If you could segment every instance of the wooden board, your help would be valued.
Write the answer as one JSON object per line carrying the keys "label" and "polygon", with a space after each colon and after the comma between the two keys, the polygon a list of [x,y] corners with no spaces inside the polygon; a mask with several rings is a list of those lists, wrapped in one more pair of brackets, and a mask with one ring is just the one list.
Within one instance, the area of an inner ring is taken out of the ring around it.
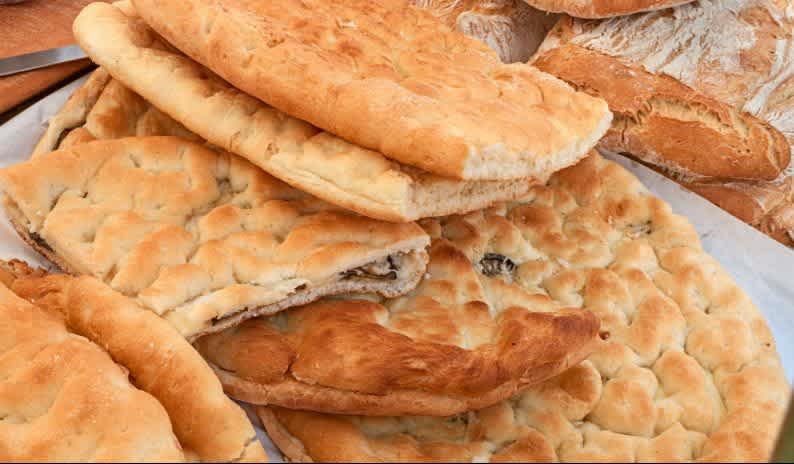
{"label": "wooden board", "polygon": [[[93,0],[29,0],[15,5],[0,5],[0,58],[18,55],[71,44],[75,43],[71,28],[73,20],[82,8]],[[90,60],[82,60],[58,65],[0,78],[0,113],[52,87],[69,77],[90,66]]]}

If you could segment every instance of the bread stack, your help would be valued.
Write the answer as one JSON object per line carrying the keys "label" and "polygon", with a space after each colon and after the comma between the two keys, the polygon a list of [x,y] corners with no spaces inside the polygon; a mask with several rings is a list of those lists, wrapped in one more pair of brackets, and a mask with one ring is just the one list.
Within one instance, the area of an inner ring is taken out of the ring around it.
{"label": "bread stack", "polygon": [[[756,307],[700,245],[694,229],[626,171],[591,150],[613,123],[607,103],[526,64],[505,64],[541,39],[522,28],[551,23],[521,2],[417,2],[357,0],[287,2],[136,0],[89,5],[74,22],[75,37],[100,67],[54,117],[30,161],[0,170],[4,210],[22,238],[69,275],[18,278],[11,287],[21,296],[63,315],[65,326],[90,338],[123,364],[162,352],[176,375],[160,384],[205,389],[170,352],[181,342],[212,371],[231,397],[252,404],[270,437],[290,461],[620,460],[765,459],[770,453],[789,391],[772,338]],[[158,321],[180,335],[178,343],[145,325],[129,326],[129,313]],[[132,370],[131,388],[146,386],[149,378]],[[444,25],[487,39],[493,49]]]}

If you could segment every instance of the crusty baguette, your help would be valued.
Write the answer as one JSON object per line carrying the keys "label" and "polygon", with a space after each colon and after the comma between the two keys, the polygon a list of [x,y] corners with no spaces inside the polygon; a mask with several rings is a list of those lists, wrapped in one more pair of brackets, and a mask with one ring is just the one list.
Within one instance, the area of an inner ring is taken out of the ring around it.
{"label": "crusty baguette", "polygon": [[[785,244],[791,244],[794,233],[793,203],[791,197],[791,172],[786,171],[794,138],[794,33],[794,19],[783,11],[789,3],[760,0],[703,0],[668,11],[656,11],[597,22],[564,18],[555,26],[531,61],[543,69],[609,101],[610,107],[616,113],[615,122],[601,145],[614,151],[629,153],[650,164],[742,219]],[[663,112],[656,111],[661,102]]]}
{"label": "crusty baguette", "polygon": [[388,157],[432,173],[460,179],[504,179],[526,177],[540,179],[583,158],[608,127],[611,115],[603,101],[575,91],[559,80],[524,64],[502,65],[495,53],[482,43],[451,30],[426,11],[408,6],[404,0],[284,1],[257,1],[215,2],[207,0],[137,0],[133,3],[146,22],[169,42],[241,90],[268,103],[278,109],[361,146],[381,152]]}
{"label": "crusty baguette", "polygon": [[794,194],[791,183],[791,177],[787,177],[781,182],[744,182],[740,181],[722,182],[701,182],[683,183],[687,188],[701,195],[743,221],[753,226],[778,241],[788,246],[794,246]]}
{"label": "crusty baguette", "polygon": [[639,12],[663,9],[691,2],[693,0],[524,0],[529,4],[538,9],[545,11],[559,13],[566,13],[574,17],[587,18],[603,18],[633,14]]}
{"label": "crusty baguette", "polygon": [[579,89],[607,100],[614,115],[612,126],[600,143],[602,147],[614,152],[627,152],[685,178],[734,178],[774,180],[789,163],[790,152],[788,143],[783,135],[769,124],[749,114],[694,90],[671,77],[648,72],[639,65],[626,64],[611,56],[569,43],[540,54],[533,63],[541,69],[560,77]]}

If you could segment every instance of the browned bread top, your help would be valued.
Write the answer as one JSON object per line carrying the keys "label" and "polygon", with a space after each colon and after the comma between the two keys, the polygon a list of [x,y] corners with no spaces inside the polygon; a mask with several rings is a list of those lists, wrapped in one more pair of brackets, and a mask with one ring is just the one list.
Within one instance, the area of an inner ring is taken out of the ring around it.
{"label": "browned bread top", "polygon": [[[450,415],[489,406],[520,390],[555,375],[578,363],[591,352],[598,330],[598,322],[590,312],[562,308],[546,297],[529,295],[518,286],[510,284],[510,258],[490,253],[469,257],[453,244],[439,237],[431,247],[427,274],[415,290],[396,299],[370,301],[358,300],[354,296],[315,303],[272,317],[253,320],[231,329],[199,339],[195,345],[215,368],[229,393],[246,402],[336,413],[376,415]],[[512,256],[520,263],[520,256]]]}
{"label": "browned bread top", "polygon": [[312,1],[161,1],[139,0],[132,2],[146,22],[172,44],[238,88],[288,113],[368,149],[376,150],[391,158],[436,174],[465,179],[541,178],[582,158],[606,130],[611,118],[605,102],[574,91],[558,80],[525,64],[504,65],[489,47],[448,28],[426,11],[406,5],[404,1],[347,0],[340,2]]}
{"label": "browned bread top", "polygon": [[[70,272],[93,275],[170,321],[188,338],[234,324],[258,311],[271,313],[333,293],[348,291],[377,291],[394,297],[414,287],[425,267],[428,236],[414,223],[392,224],[374,220],[343,211],[278,181],[243,159],[174,137],[144,137],[96,141],[78,145],[0,170],[0,182],[8,214],[23,238]],[[393,255],[402,256],[401,265],[389,278],[372,279],[344,273]]]}
{"label": "browned bread top", "polygon": [[665,9],[690,2],[693,0],[524,0],[531,5],[541,10],[558,13],[566,13],[574,17],[585,18],[604,18],[627,15],[647,11]]}
{"label": "browned bread top", "polygon": [[636,178],[615,164],[594,156],[555,175],[546,186],[534,188],[526,199],[482,212],[426,225],[432,236],[444,236],[471,257],[491,250],[517,261],[511,280],[526,291],[562,304],[594,311],[602,324],[594,353],[587,360],[554,379],[529,388],[506,401],[472,413],[443,418],[417,417],[372,417],[329,415],[276,408],[259,410],[269,434],[290,459],[414,461],[618,461],[767,461],[791,394],[769,328],[757,308],[716,261],[703,252],[694,228],[683,218],[672,214],[668,205],[648,194]]}

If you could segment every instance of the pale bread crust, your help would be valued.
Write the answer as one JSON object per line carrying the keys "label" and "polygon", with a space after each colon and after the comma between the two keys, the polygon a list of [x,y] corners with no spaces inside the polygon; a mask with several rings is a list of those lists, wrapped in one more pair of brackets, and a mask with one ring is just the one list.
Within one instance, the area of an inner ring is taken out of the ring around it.
{"label": "pale bread crust", "polygon": [[0,283],[0,316],[3,322],[0,332],[2,351],[0,358],[0,400],[3,410],[3,425],[0,429],[0,459],[6,462],[81,461],[176,462],[185,461],[185,455],[173,432],[168,415],[156,398],[132,385],[125,371],[99,346],[68,330],[60,314],[31,304],[13,293],[4,285]]}
{"label": "pale bread crust", "polygon": [[[189,338],[227,327],[248,318],[308,302],[326,294],[375,291],[392,297],[409,291],[421,277],[426,265],[428,237],[415,223],[391,224],[346,213],[282,183],[237,156],[216,152],[176,137],[149,137],[97,141],[83,144],[1,170],[0,185],[6,196],[4,206],[24,238],[70,272],[94,275],[168,320]],[[402,266],[389,281],[358,277],[343,279],[341,273],[403,252]]]}
{"label": "pale bread crust", "polygon": [[215,369],[229,394],[245,402],[333,413],[375,415],[450,415],[486,407],[513,395],[517,391],[559,374],[589,355],[598,332],[598,322],[592,313],[565,309],[544,298],[532,298],[513,286],[477,272],[479,256],[472,261],[460,250],[442,238],[430,245],[430,260],[425,278],[411,293],[395,299],[377,302],[351,299],[328,300],[293,309],[275,318],[251,320],[229,330],[198,339],[194,344]]}
{"label": "pale bread crust", "polygon": [[175,329],[154,314],[93,278],[85,276],[77,278],[65,275],[51,275],[44,277],[21,277],[14,281],[12,288],[18,295],[49,310],[61,313],[70,329],[104,348],[113,359],[128,370],[137,387],[154,396],[168,413],[176,435],[188,456],[195,456],[202,461],[266,462],[267,458],[251,424],[242,409],[226,396],[219,381],[201,357]]}
{"label": "pale bread crust", "polygon": [[[611,94],[621,98],[611,98],[610,106],[635,99],[644,92],[639,86],[610,84],[620,70],[629,69],[660,83],[676,80],[689,99],[713,101],[706,107],[719,114],[740,113],[733,126],[742,133],[747,113],[777,129],[768,133],[776,148],[769,159],[780,168],[776,179],[764,164],[764,146],[747,137],[747,147],[754,156],[741,156],[742,149],[727,157],[714,148],[723,145],[723,139],[711,137],[696,140],[692,135],[701,132],[696,118],[676,122],[676,132],[671,132],[669,126],[647,127],[645,140],[636,140],[629,146],[629,138],[622,142],[616,137],[604,139],[613,149],[631,151],[640,158],[665,168],[667,174],[784,244],[791,245],[794,234],[794,204],[791,193],[791,168],[785,170],[794,137],[794,103],[792,96],[794,64],[791,53],[794,48],[794,20],[787,12],[792,7],[788,1],[748,0],[705,0],[676,8],[673,14],[653,12],[596,23],[569,19],[561,20],[543,44],[538,55],[544,61],[544,53],[570,43],[599,55],[598,61],[610,63],[602,67],[597,79],[582,79],[609,100]],[[647,140],[660,141],[674,133],[684,152],[692,152],[692,162],[672,165],[668,160],[673,150],[658,150]],[[560,67],[559,77],[566,78],[565,73],[580,74],[574,69],[594,66],[590,58],[560,66],[545,58],[548,69]],[[721,163],[727,167],[722,174],[733,179],[726,181],[702,177],[715,173],[699,169],[704,162],[710,167]],[[754,172],[756,180],[734,180],[738,177],[747,177]],[[758,127],[753,121],[748,128]]]}
{"label": "pale bread crust", "polygon": [[483,42],[496,52],[503,63],[527,62],[559,18],[559,15],[535,9],[522,0],[412,0],[412,4],[426,9],[450,27]]}
{"label": "pale bread crust", "polygon": [[540,10],[557,13],[565,13],[573,17],[593,19],[629,15],[641,12],[665,9],[692,2],[694,0],[524,0],[529,4]]}
{"label": "pale bread crust", "polygon": [[605,132],[612,117],[602,100],[575,92],[560,81],[523,64],[503,65],[489,47],[448,28],[426,11],[406,5],[405,1],[346,0],[342,2],[307,1],[296,4],[244,1],[214,3],[206,0],[168,1],[140,0],[133,2],[142,18],[169,42],[240,89],[289,114],[361,146],[378,151],[395,160],[437,174],[460,179],[507,179],[523,177],[541,178],[582,158]]}
{"label": "pale bread crust", "polygon": [[[426,221],[432,235],[450,236],[473,251],[496,240],[506,250],[517,249],[525,239],[542,257],[519,266],[514,277],[529,291],[546,294],[560,303],[592,310],[602,321],[596,351],[587,360],[559,376],[489,408],[448,418],[341,416],[274,408],[258,408],[260,418],[274,441],[290,459],[322,461],[552,461],[573,462],[768,461],[791,393],[770,332],[761,314],[717,262],[702,251],[696,231],[684,218],[674,215],[667,204],[651,196],[634,176],[615,164],[594,155],[578,165],[556,174],[545,187],[535,187],[523,201],[464,218],[450,218],[446,224]],[[510,236],[496,226],[498,216],[511,217],[520,234]]]}
{"label": "pale bread crust", "polygon": [[[239,91],[199,64],[168,48],[140,19],[128,16],[106,4],[96,4],[84,10],[75,23],[76,36],[88,53],[120,80],[213,144],[240,155],[280,179],[329,202],[377,219],[404,222],[426,217],[466,212],[489,206],[492,202],[511,200],[527,192],[530,184],[523,179],[496,181],[460,181],[431,174],[387,159],[379,153],[361,148],[288,116]],[[115,98],[118,103],[129,102],[121,106],[112,106],[113,111],[105,111],[103,120],[109,120],[114,111],[128,126],[137,127],[135,120],[143,110],[123,113],[123,108],[144,101],[131,90],[125,99]],[[182,135],[171,128],[182,124],[145,126],[149,131],[144,133],[139,129],[136,135]],[[102,128],[93,120],[93,127],[86,126],[93,134],[105,132],[100,138],[118,138],[115,131]],[[122,85],[114,80],[111,85]]]}

